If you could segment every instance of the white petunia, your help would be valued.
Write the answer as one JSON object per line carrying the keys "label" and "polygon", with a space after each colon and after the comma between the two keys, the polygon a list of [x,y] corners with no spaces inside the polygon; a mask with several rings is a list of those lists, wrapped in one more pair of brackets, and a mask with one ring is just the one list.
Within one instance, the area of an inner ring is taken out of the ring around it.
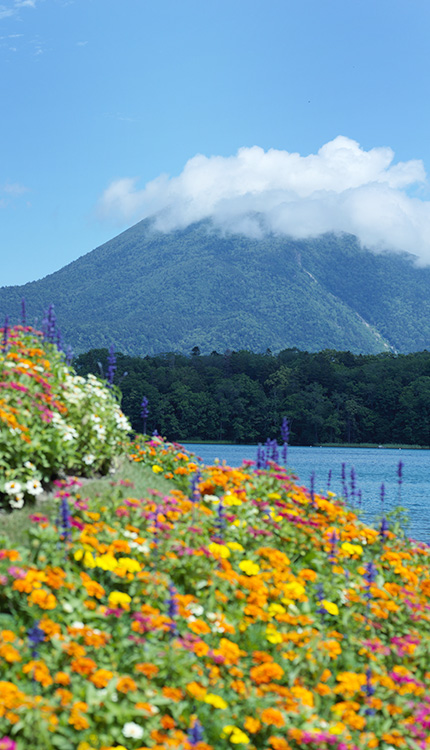
{"label": "white petunia", "polygon": [[83,462],[87,465],[89,465],[93,464],[96,459],[96,457],[92,454],[86,454],[83,458]]}

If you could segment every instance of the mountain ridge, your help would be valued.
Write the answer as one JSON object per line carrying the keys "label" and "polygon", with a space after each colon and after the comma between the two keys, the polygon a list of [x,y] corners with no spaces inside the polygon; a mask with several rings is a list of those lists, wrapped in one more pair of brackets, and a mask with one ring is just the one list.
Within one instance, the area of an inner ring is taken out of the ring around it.
{"label": "mountain ridge", "polygon": [[150,220],[143,220],[102,245],[40,280],[17,286],[0,288],[0,314],[18,322],[21,297],[26,299],[29,322],[42,320],[44,311],[52,302],[65,340],[78,352],[111,345],[125,353],[141,355],[172,351],[189,353],[195,345],[205,352],[230,349],[279,350],[292,347],[314,351],[325,349],[349,350],[355,353],[375,353],[386,350],[405,352],[425,349],[430,341],[430,269],[415,267],[410,256],[384,253],[377,254],[361,247],[354,236],[328,234],[317,238],[301,240],[271,235],[258,239],[236,234],[219,234],[207,220],[166,234],[153,230]]}

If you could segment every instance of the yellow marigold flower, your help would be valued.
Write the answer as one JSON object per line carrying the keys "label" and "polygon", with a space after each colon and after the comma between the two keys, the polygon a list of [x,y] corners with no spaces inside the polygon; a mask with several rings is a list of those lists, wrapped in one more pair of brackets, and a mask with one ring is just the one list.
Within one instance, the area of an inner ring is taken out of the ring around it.
{"label": "yellow marigold flower", "polygon": [[293,600],[299,599],[305,592],[305,587],[299,583],[294,581],[286,584],[283,588],[284,597],[281,600],[282,603],[287,604],[291,604]]}
{"label": "yellow marigold flower", "polygon": [[224,559],[228,558],[231,554],[229,548],[225,545],[214,543],[208,544],[208,551],[216,557]]}
{"label": "yellow marigold flower", "polygon": [[95,558],[95,565],[100,568],[106,571],[112,571],[118,566],[118,562],[114,556],[108,553],[103,555],[102,555]]}
{"label": "yellow marigold flower", "polygon": [[242,505],[242,500],[239,499],[236,495],[226,494],[224,497],[224,504],[228,506],[238,506]]}
{"label": "yellow marigold flower", "polygon": [[229,736],[230,741],[234,744],[249,744],[250,740],[248,736],[239,728],[235,726],[231,725],[226,725],[223,729],[221,737],[226,738],[224,737]]}
{"label": "yellow marigold flower", "polygon": [[236,542],[227,542],[227,544],[226,546],[233,551],[244,551],[244,548],[240,543]]}
{"label": "yellow marigold flower", "polygon": [[109,594],[108,600],[110,607],[120,607],[124,609],[128,609],[131,598],[128,594],[118,591],[114,591]]}
{"label": "yellow marigold flower", "polygon": [[156,474],[160,473],[164,470],[158,465],[154,464],[152,467],[152,471]]}
{"label": "yellow marigold flower", "polygon": [[261,722],[257,719],[254,718],[250,716],[248,716],[245,720],[244,725],[245,729],[251,733],[255,733],[259,731],[261,727]]}
{"label": "yellow marigold flower", "polygon": [[338,615],[339,611],[338,607],[335,603],[328,601],[324,599],[323,601],[322,599],[322,605],[328,613],[334,615]]}
{"label": "yellow marigold flower", "polygon": [[277,492],[270,492],[269,494],[268,492],[267,498],[271,500],[279,500],[281,499],[281,495]]}
{"label": "yellow marigold flower", "polygon": [[260,570],[260,566],[256,563],[251,560],[245,560],[239,563],[239,568],[245,573],[250,576],[257,575]]}
{"label": "yellow marigold flower", "polygon": [[204,702],[216,708],[222,709],[226,709],[228,707],[228,703],[220,696],[212,693],[208,693],[204,698]]}
{"label": "yellow marigold flower", "polygon": [[345,542],[341,545],[341,549],[347,554],[351,556],[356,555],[361,556],[363,553],[363,549],[361,545],[357,544],[353,544],[349,542]]}
{"label": "yellow marigold flower", "polygon": [[270,643],[275,644],[281,643],[283,642],[283,638],[282,636],[276,629],[272,624],[269,624],[266,629],[266,638]]}
{"label": "yellow marigold flower", "polygon": [[346,727],[342,722],[338,722],[329,729],[329,734],[335,735],[339,735],[343,733],[345,731]]}
{"label": "yellow marigold flower", "polygon": [[130,558],[125,557],[117,559],[117,566],[124,568],[128,572],[132,573],[136,572],[140,572],[141,566],[137,560]]}

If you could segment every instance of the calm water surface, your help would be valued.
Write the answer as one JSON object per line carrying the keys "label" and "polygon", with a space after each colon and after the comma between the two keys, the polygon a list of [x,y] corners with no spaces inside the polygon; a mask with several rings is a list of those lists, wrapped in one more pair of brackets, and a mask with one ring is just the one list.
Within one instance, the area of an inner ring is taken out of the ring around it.
{"label": "calm water surface", "polygon": [[[362,491],[362,517],[368,524],[381,515],[381,483],[385,485],[384,513],[391,511],[399,504],[407,509],[410,522],[407,532],[408,536],[430,543],[430,451],[422,450],[413,450],[381,449],[297,447],[288,447],[288,468],[297,475],[302,484],[308,486],[311,474],[315,472],[315,490],[324,493],[327,489],[329,471],[332,470],[331,489],[338,494],[342,495],[342,463],[346,464],[346,474],[349,493],[351,482],[351,469],[354,468],[356,476],[356,488]],[[253,445],[200,445],[187,443],[184,447],[197,455],[207,464],[213,463],[216,458],[233,467],[240,466],[243,460],[255,460],[257,447]],[[397,471],[399,460],[403,462],[403,481],[399,503],[399,491]],[[358,508],[358,497],[353,504]]]}

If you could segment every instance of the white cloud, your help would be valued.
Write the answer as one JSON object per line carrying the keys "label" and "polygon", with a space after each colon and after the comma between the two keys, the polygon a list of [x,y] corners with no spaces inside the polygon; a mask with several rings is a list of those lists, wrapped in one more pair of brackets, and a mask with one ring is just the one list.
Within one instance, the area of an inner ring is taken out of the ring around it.
{"label": "white cloud", "polygon": [[406,190],[427,180],[424,167],[420,159],[394,164],[394,152],[386,146],[364,151],[356,141],[339,136],[321,147],[318,153],[306,156],[272,149],[266,152],[260,147],[242,148],[232,157],[197,155],[188,161],[178,177],[162,175],[139,189],[137,178],[127,177],[113,181],[104,192],[99,203],[99,214],[104,217],[129,223],[148,217],[154,217],[156,229],[169,231],[209,217],[222,230],[258,236],[267,231],[301,238],[315,236],[329,231],[354,233],[367,247],[411,252],[419,257],[420,262],[430,265],[430,202],[410,197]]}
{"label": "white cloud", "polygon": [[0,188],[1,192],[5,193],[12,196],[18,196],[28,192],[28,188],[18,183],[6,183]]}

